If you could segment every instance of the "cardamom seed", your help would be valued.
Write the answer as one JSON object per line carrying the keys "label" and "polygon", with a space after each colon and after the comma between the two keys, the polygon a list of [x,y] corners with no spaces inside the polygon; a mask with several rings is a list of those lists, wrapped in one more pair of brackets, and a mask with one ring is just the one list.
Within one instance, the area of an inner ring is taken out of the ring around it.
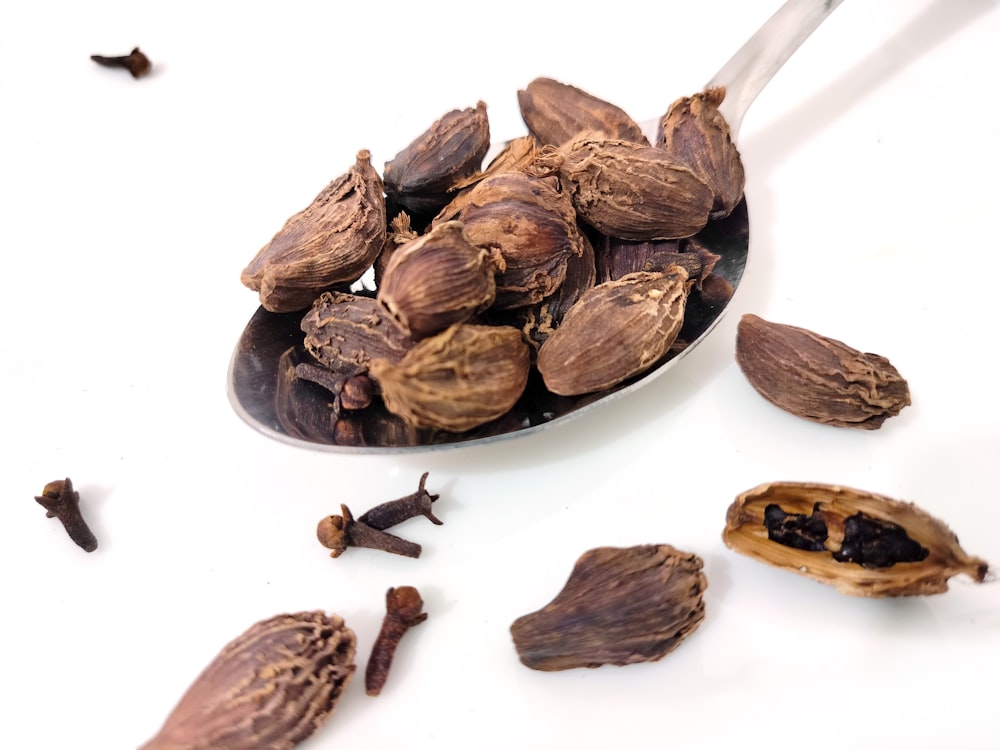
{"label": "cardamom seed", "polygon": [[703,596],[707,583],[700,557],[665,544],[616,548],[608,547],[592,549],[580,557],[562,591],[544,608],[518,618],[510,627],[515,646],[522,663],[531,668],[546,671],[657,661],[678,647],[703,621],[705,610]]}
{"label": "cardamom seed", "polygon": [[386,408],[414,427],[427,427],[456,432],[463,432],[502,416],[514,406],[526,387],[530,364],[529,347],[513,327],[457,323],[439,334],[420,340],[397,364],[385,359],[372,359],[370,373],[380,389]]}
{"label": "cardamom seed", "polygon": [[355,671],[356,637],[339,616],[314,611],[280,615],[257,623],[222,649],[185,693],[160,730],[141,750],[288,750],[324,725]]}
{"label": "cardamom seed", "polygon": [[911,403],[908,384],[886,357],[870,353],[863,353],[839,341],[799,327],[769,322],[755,315],[745,314],[737,325],[736,360],[750,384],[766,399],[780,408],[804,419],[834,426],[874,430]]}
{"label": "cardamom seed", "polygon": [[290,312],[307,309],[321,292],[358,281],[382,250],[386,236],[386,214],[382,180],[370,164],[370,152],[363,150],[357,153],[356,163],[344,174],[331,182],[308,207],[291,217],[269,243],[260,250],[240,275],[242,284],[259,293],[261,304],[270,312]]}
{"label": "cardamom seed", "polygon": [[689,287],[688,273],[676,264],[665,272],[636,272],[591,288],[569,309],[558,328],[551,332],[538,350],[536,365],[548,390],[559,395],[578,395],[607,389],[647,370],[666,355],[681,329]]}
{"label": "cardamom seed", "polygon": [[806,482],[774,482],[761,485],[739,495],[727,511],[723,540],[730,549],[762,562],[803,575],[832,586],[842,593],[866,597],[883,597],[936,594],[947,591],[949,578],[962,573],[981,583],[987,578],[988,566],[982,559],[965,554],[954,533],[941,521],[915,505],[870,492],[835,485]]}
{"label": "cardamom seed", "polygon": [[718,109],[727,94],[723,86],[676,100],[659,122],[657,145],[688,166],[715,193],[711,218],[718,219],[729,215],[743,197],[745,181],[744,169],[740,155],[732,140],[729,125]]}

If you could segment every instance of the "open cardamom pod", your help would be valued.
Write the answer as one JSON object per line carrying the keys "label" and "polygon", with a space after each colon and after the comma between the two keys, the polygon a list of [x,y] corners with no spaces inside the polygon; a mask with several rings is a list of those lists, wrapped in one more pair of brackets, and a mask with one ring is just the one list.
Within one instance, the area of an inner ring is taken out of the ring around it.
{"label": "open cardamom pod", "polygon": [[657,661],[678,647],[703,621],[705,610],[703,594],[707,587],[702,560],[695,554],[680,551],[670,545],[660,544],[620,548],[606,547],[589,550],[580,557],[562,591],[546,607],[517,619],[510,627],[515,646],[522,663],[531,668],[546,671]]}
{"label": "open cardamom pod", "polygon": [[538,350],[536,365],[543,378],[546,388],[559,395],[578,395],[607,389],[645,371],[666,355],[681,329],[689,288],[688,273],[676,264],[665,272],[638,272],[592,287],[568,310],[558,328],[551,332]]}
{"label": "open cardamom pod", "polygon": [[372,264],[381,251],[386,237],[386,214],[382,180],[370,164],[370,152],[361,150],[349,171],[331,182],[308,207],[288,219],[283,228],[257,254],[242,272],[241,282],[258,293],[263,307],[272,312],[290,312],[307,309],[321,292],[357,281]]}
{"label": "open cardamom pod", "polygon": [[459,183],[477,172],[490,145],[490,135],[486,103],[479,102],[476,107],[448,112],[384,166],[383,176],[387,194],[405,209],[422,214],[435,214],[450,200],[449,192]]}
{"label": "open cardamom pod", "polygon": [[324,725],[355,671],[356,636],[338,616],[316,611],[281,615],[257,623],[226,646],[193,683],[170,714],[163,728],[139,750],[288,750]]}
{"label": "open cardamom pod", "polygon": [[495,272],[503,263],[502,257],[493,258],[489,251],[471,243],[460,222],[446,222],[435,226],[426,234],[396,249],[387,263],[376,298],[401,325],[417,339],[440,332],[452,324],[465,321],[486,308],[493,302],[496,293]]}
{"label": "open cardamom pod", "polygon": [[558,172],[567,183],[573,205],[581,218],[604,234],[630,240],[674,239],[692,236],[706,226],[714,203],[714,192],[686,165],[661,148],[587,134],[579,137],[559,148],[547,147],[542,149],[532,168],[534,174],[543,175]]}
{"label": "open cardamom pod", "polygon": [[766,399],[780,408],[804,419],[829,425],[874,430],[911,403],[908,385],[888,359],[877,354],[863,353],[838,340],[826,337],[803,328],[770,322],[752,314],[745,314],[737,325],[736,360],[750,384]]}
{"label": "open cardamom pod", "polygon": [[650,145],[638,124],[621,109],[578,88],[549,78],[536,78],[524,90],[518,91],[518,101],[522,117],[530,133],[544,145],[560,146],[586,132],[600,133],[604,137],[629,141],[646,145]]}
{"label": "open cardamom pod", "polygon": [[379,386],[386,408],[413,426],[435,428],[455,432],[463,432],[502,416],[512,408],[526,387],[530,364],[529,348],[516,328],[458,323],[438,334],[421,340],[396,364],[384,359],[373,359],[369,372]]}
{"label": "open cardamom pod", "polygon": [[806,482],[774,482],[761,485],[739,495],[727,511],[723,540],[728,547],[752,558],[833,586],[842,593],[867,597],[882,597],[935,594],[947,591],[949,578],[963,573],[977,582],[984,582],[988,569],[986,561],[966,554],[954,533],[941,521],[914,505],[870,492],[835,485]]}
{"label": "open cardamom pod", "polygon": [[732,140],[729,126],[718,109],[725,97],[725,88],[721,87],[707,90],[689,97],[683,97],[674,102],[659,123],[657,145],[685,164],[712,189],[714,200],[711,218],[718,219],[729,215],[743,197],[745,181],[744,169],[740,155]]}

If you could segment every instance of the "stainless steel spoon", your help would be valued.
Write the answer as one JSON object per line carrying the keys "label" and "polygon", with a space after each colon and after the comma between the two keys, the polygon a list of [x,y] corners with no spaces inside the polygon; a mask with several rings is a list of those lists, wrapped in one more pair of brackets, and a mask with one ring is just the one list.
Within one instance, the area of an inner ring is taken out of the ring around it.
{"label": "stainless steel spoon", "polygon": [[[538,378],[533,378],[515,408],[507,416],[464,434],[408,428],[385,411],[378,400],[371,406],[350,416],[351,445],[341,444],[343,434],[332,424],[329,392],[315,384],[288,376],[296,364],[309,358],[302,346],[303,335],[298,326],[304,313],[275,314],[259,308],[248,323],[234,351],[228,372],[227,391],[234,410],[251,426],[273,439],[310,448],[339,452],[400,452],[476,444],[526,434],[575,417],[593,406],[624,395],[656,379],[708,336],[724,314],[728,303],[714,305],[692,301],[688,304],[681,336],[689,345],[636,378],[607,391],[576,397],[555,396],[546,390]],[[706,87],[726,86],[727,95],[720,108],[736,138],[746,110],[774,74],[843,0],[788,0],[711,79]],[[721,258],[714,270],[736,289],[742,278],[749,251],[749,223],[745,199],[726,219],[711,223],[698,238]],[[654,137],[658,119],[642,123],[644,130]]]}

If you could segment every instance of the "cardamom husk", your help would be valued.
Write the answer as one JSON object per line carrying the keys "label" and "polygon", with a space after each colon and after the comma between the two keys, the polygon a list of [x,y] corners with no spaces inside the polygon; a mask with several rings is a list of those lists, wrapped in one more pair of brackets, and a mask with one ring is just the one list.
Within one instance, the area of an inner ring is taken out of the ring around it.
{"label": "cardamom husk", "polygon": [[459,183],[479,171],[490,144],[490,135],[486,104],[480,101],[476,107],[448,112],[384,166],[383,177],[387,194],[401,206],[416,213],[434,215],[450,200],[449,193]]}
{"label": "cardamom husk", "polygon": [[288,750],[324,725],[355,671],[356,637],[339,616],[315,611],[281,615],[257,623],[226,646],[188,689],[155,737],[142,746],[141,750]]}
{"label": "cardamom husk", "polygon": [[516,329],[506,326],[493,326],[458,323],[438,334],[421,340],[396,364],[384,359],[373,359],[369,372],[380,388],[386,408],[414,427],[428,427],[461,433],[502,416],[512,408],[526,387],[530,364],[529,348]]}
{"label": "cardamom husk", "polygon": [[604,234],[630,240],[676,239],[694,235],[707,224],[714,202],[713,192],[690,168],[661,148],[599,137],[588,134],[579,137],[560,148],[544,147],[532,167],[533,173],[540,176],[557,172],[567,184],[573,205],[581,218]]}
{"label": "cardamom husk", "polygon": [[382,180],[370,164],[370,152],[363,150],[357,153],[356,163],[344,174],[331,182],[308,207],[288,219],[283,228],[257,254],[241,274],[241,282],[258,293],[262,306],[270,312],[292,312],[308,308],[321,292],[358,281],[382,250],[386,236],[386,214]]}
{"label": "cardamom husk", "polygon": [[688,273],[676,264],[665,272],[635,272],[620,279],[599,284],[583,294],[565,315],[559,327],[550,333],[538,351],[536,365],[548,390],[559,395],[578,395],[607,389],[647,370],[666,355],[681,329],[689,288]]}
{"label": "cardamom husk", "polygon": [[657,145],[685,164],[715,193],[711,217],[715,219],[727,217],[744,196],[745,172],[739,152],[732,140],[729,125],[718,109],[726,94],[724,86],[703,91],[690,97],[683,97],[674,102],[659,123]]}
{"label": "cardamom husk", "polygon": [[440,332],[452,324],[465,321],[488,307],[494,301],[496,290],[495,271],[504,264],[501,256],[492,257],[490,252],[472,243],[459,222],[445,222],[434,227],[426,234],[396,249],[384,270],[376,298],[402,326],[418,339]]}
{"label": "cardamom husk", "polygon": [[739,495],[728,509],[723,539],[728,547],[751,558],[821,581],[846,594],[867,597],[883,597],[936,594],[947,591],[949,578],[963,573],[981,584],[989,571],[986,561],[966,554],[954,533],[941,521],[915,505],[870,492],[837,485],[806,482],[774,482],[761,485]]}
{"label": "cardamom husk", "polygon": [[804,419],[829,425],[874,430],[911,403],[908,385],[893,365],[882,355],[861,352],[842,342],[799,327],[769,322],[755,315],[745,314],[737,325],[736,360],[750,384],[766,399],[780,408]]}
{"label": "cardamom husk", "polygon": [[522,117],[530,133],[544,145],[560,146],[584,133],[591,132],[600,134],[604,137],[649,145],[648,140],[637,123],[619,107],[596,97],[576,87],[548,78],[535,78],[524,90],[518,91],[518,102]]}
{"label": "cardamom husk", "polygon": [[522,663],[531,668],[546,671],[657,661],[678,647],[703,621],[705,610],[703,594],[708,586],[700,557],[665,544],[620,548],[606,547],[589,550],[580,557],[562,591],[544,608],[518,618],[510,627],[515,646]]}

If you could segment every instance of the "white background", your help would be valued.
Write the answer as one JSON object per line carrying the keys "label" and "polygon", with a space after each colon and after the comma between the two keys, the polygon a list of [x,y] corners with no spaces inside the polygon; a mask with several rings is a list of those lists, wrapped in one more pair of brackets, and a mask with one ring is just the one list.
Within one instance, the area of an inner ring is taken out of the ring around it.
{"label": "white background", "polygon": [[[488,445],[427,453],[344,456],[271,441],[239,420],[226,399],[229,356],[258,299],[238,282],[241,268],[284,222],[368,147],[379,166],[449,109],[487,102],[496,139],[523,133],[514,92],[538,75],[556,77],[618,104],[641,120],[659,116],[676,97],[695,92],[779,5],[777,0],[708,0],[594,7],[576,2],[509,2],[487,9],[466,2],[221,4],[89,1],[7,3],[0,12],[0,311],[4,347],[2,423],[3,744],[23,750],[135,748],[152,735],[190,682],[223,645],[256,621],[286,611],[322,609],[340,614],[357,633],[359,672],[327,725],[302,748],[722,747],[751,742],[777,747],[995,748],[1000,642],[1000,585],[956,578],[946,595],[898,600],[863,600],[734,554],[720,542],[726,508],[738,493],[773,479],[835,482],[915,502],[953,527],[967,551],[1000,565],[1000,408],[995,347],[997,339],[1000,9],[996,0],[847,0],[788,63],[752,107],[741,132],[751,219],[751,262],[727,317],[704,343],[648,387],[548,431]],[[709,583],[706,621],[680,648],[658,663],[541,674],[519,664],[508,630],[514,618],[546,604],[560,589],[579,554],[592,547],[663,542],[702,555]],[[888,357],[910,383],[913,404],[875,433],[819,426],[779,411],[753,392],[732,359],[736,324],[744,312],[805,327]],[[425,546],[419,561],[358,549],[333,561],[314,539],[315,522],[347,501],[356,512],[412,491],[425,470],[443,527],[415,518],[396,530]],[[383,695],[368,698],[360,675],[380,622],[387,587],[418,585],[430,618],[404,638]],[[76,483],[101,548],[88,556],[32,500],[48,481],[67,476]],[[140,81],[90,63],[89,54],[124,54],[137,44],[153,59],[154,74]]]}

